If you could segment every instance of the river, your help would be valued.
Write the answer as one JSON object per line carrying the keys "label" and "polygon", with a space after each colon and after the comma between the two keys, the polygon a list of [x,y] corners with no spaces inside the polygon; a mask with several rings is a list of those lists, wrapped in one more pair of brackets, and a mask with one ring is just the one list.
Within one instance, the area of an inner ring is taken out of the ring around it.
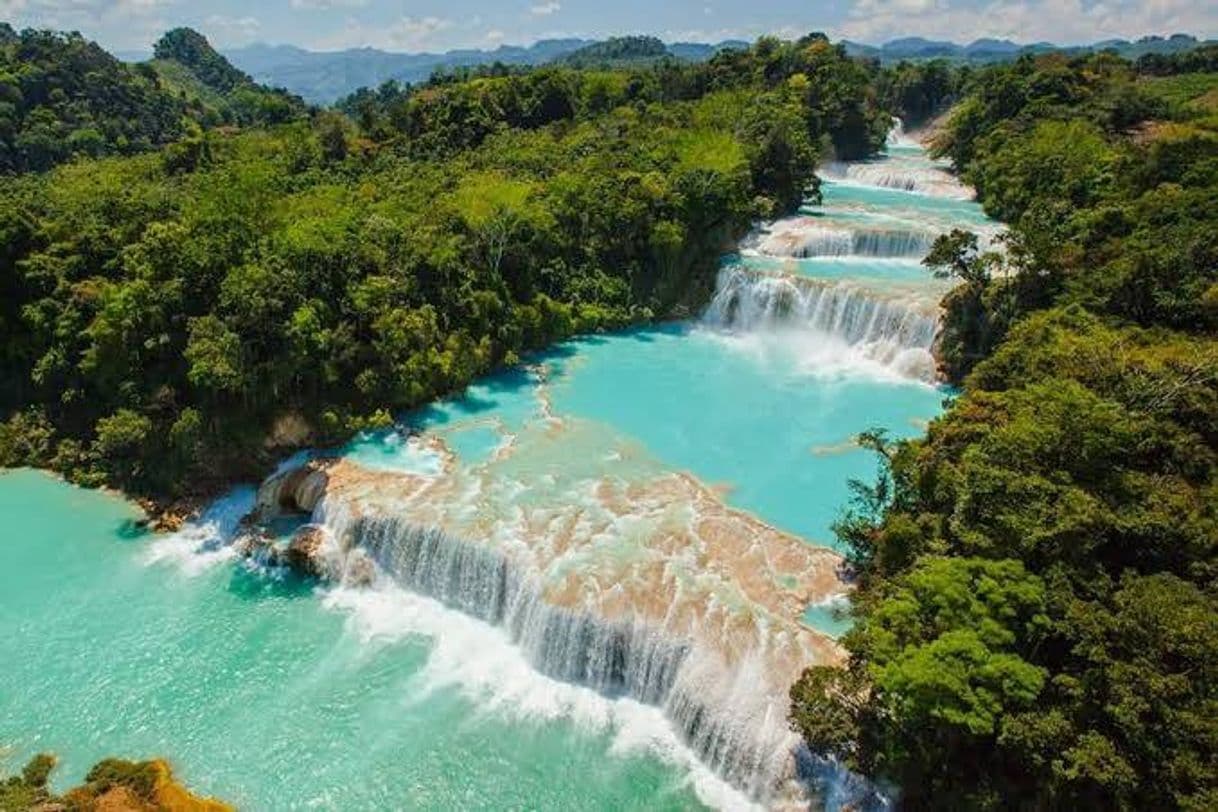
{"label": "river", "polygon": [[786,687],[803,666],[841,658],[832,640],[848,626],[831,524],[849,498],[848,479],[872,477],[875,463],[850,437],[875,426],[900,436],[917,436],[942,407],[930,353],[943,285],[917,264],[935,235],[956,225],[996,234],[964,188],[897,130],[883,159],[825,168],[824,202],[760,230],[723,262],[715,298],[699,320],[575,340],[471,387],[462,397],[404,416],[400,429],[362,436],[326,454],[325,473],[307,500],[285,475],[263,486],[263,502],[309,502],[309,515],[266,518],[266,532],[284,542],[306,521],[322,535],[330,577],[317,585],[239,556],[237,521],[255,506],[255,485],[237,488],[182,533],[157,538],[137,531],[134,509],[113,495],[76,489],[38,472],[0,474],[0,663],[0,766],[15,771],[31,753],[49,749],[62,757],[56,784],[70,785],[103,755],[167,756],[188,786],[248,809],[332,808],[731,809],[800,803],[809,791],[831,808],[859,789],[825,764],[792,757],[795,740],[785,724]]}

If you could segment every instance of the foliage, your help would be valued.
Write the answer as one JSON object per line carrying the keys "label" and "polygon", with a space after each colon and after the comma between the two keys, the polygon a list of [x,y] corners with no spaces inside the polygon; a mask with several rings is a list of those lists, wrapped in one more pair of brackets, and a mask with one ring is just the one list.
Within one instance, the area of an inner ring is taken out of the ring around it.
{"label": "foliage", "polygon": [[906,127],[916,127],[925,123],[945,109],[955,97],[970,74],[967,69],[954,68],[944,60],[939,59],[923,62],[900,62],[882,72],[879,82],[879,89],[886,108],[902,119]]}
{"label": "foliage", "polygon": [[307,111],[300,100],[284,92],[261,87],[231,66],[195,31],[177,28],[157,44],[157,60],[143,65],[127,66],[81,35],[27,29],[18,35],[5,25],[7,35],[0,38],[0,173],[43,171],[73,158],[136,154],[185,138],[194,138],[200,125],[276,123],[298,118]]}
{"label": "foliage", "polygon": [[9,36],[0,39],[0,172],[40,171],[76,156],[132,154],[172,141],[183,133],[183,118],[196,112],[158,84],[155,76],[123,64],[81,35],[28,30],[16,35],[8,28]]}
{"label": "foliage", "polygon": [[968,82],[972,93],[957,106],[937,145],[977,188],[986,211],[1014,225],[1006,277],[981,296],[955,294],[949,305],[946,333],[959,343],[948,355],[954,380],[959,381],[977,359],[984,357],[1018,315],[1044,306],[1076,304],[1145,326],[1162,325],[1185,330],[1212,330],[1218,322],[1206,294],[1218,283],[1218,251],[1211,213],[1218,193],[1218,123],[1210,121],[1203,110],[1155,87],[1164,80],[1184,85],[1188,74],[1150,81],[1138,78],[1133,66],[1106,54],[1072,61],[1060,57],[1024,58],[1010,65],[980,71]]}
{"label": "foliage", "polygon": [[226,93],[241,85],[253,82],[248,76],[234,67],[211,47],[205,37],[190,28],[175,28],[165,33],[154,46],[154,58],[173,61],[188,67],[204,85],[221,93]]}
{"label": "foliage", "polygon": [[436,157],[477,146],[502,128],[534,129],[567,119],[590,120],[626,104],[642,110],[645,106],[701,99],[710,91],[734,90],[751,98],[760,109],[776,92],[793,105],[808,142],[818,148],[827,139],[842,158],[861,157],[881,147],[891,121],[881,108],[873,85],[878,69],[848,58],[840,45],[832,45],[823,35],[814,34],[791,43],[764,37],[753,48],[721,50],[703,64],[668,61],[618,70],[576,70],[554,66],[524,71],[495,66],[453,75],[441,74],[419,88],[406,88],[390,82],[375,90],[359,91],[337,105],[354,118],[365,132],[379,139],[395,140],[400,149],[416,157]]}
{"label": "foliage", "polygon": [[[884,116],[874,103],[867,72],[821,38],[795,44],[766,41],[753,52],[725,54],[702,66],[614,72],[556,68],[435,83],[421,89],[386,87],[353,100],[354,122],[335,112],[246,132],[194,128],[161,154],[77,163],[0,189],[0,231],[7,234],[0,327],[0,462],[53,465],[78,482],[111,484],[146,493],[177,493],[259,473],[274,455],[272,427],[283,414],[297,415],[309,429],[297,442],[326,442],[386,410],[403,410],[463,386],[475,376],[571,334],[686,313],[703,302],[713,286],[719,255],[759,217],[792,210],[810,186],[820,145],[838,141],[869,150]],[[184,60],[216,87],[241,87],[193,37],[178,33],[163,40],[159,56]]]}
{"label": "foliage", "polygon": [[257,84],[246,74],[236,68],[224,57],[214,50],[204,36],[190,28],[177,28],[166,32],[154,46],[154,59],[150,64],[164,85],[174,90],[183,97],[207,109],[208,117],[223,123],[248,125],[282,123],[302,116],[307,112],[303,100],[283,90],[267,88]]}
{"label": "foliage", "polygon": [[602,66],[618,63],[645,62],[649,60],[664,59],[670,55],[664,43],[657,38],[648,36],[624,36],[611,38],[590,44],[563,56],[559,61],[569,65],[581,67]]}
{"label": "foliage", "polygon": [[1217,272],[1213,130],[1196,112],[1148,96],[1129,64],[1103,57],[1026,59],[977,73],[953,114],[941,147],[979,187],[987,208],[1012,219],[1005,259],[983,262],[967,233],[941,237],[926,264],[966,281],[949,295],[941,355],[963,390],[922,441],[872,444],[881,454],[878,484],[855,486],[860,498],[838,527],[858,574],[857,625],[843,640],[851,655],[848,670],[812,669],[792,689],[793,722],[813,747],[899,785],[909,808],[1025,808],[1210,809],[1218,795],[1218,607],[1218,342],[1214,335]]}
{"label": "foliage", "polygon": [[90,810],[95,809],[136,809],[154,812],[228,812],[231,808],[219,802],[193,795],[174,780],[169,766],[161,760],[134,762],[117,759],[105,759],[90,769],[83,784],[59,796],[52,792],[48,785],[48,779],[56,764],[55,756],[39,753],[30,760],[19,775],[0,779],[0,808],[9,812],[46,809]]}

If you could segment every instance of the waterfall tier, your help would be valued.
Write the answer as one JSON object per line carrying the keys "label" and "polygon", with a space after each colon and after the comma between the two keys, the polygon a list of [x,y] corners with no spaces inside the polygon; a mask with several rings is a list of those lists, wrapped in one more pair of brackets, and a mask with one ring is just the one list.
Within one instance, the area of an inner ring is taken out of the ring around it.
{"label": "waterfall tier", "polygon": [[920,259],[928,253],[938,232],[908,228],[874,227],[854,227],[834,221],[824,222],[818,217],[799,217],[780,221],[772,225],[755,240],[756,251],[771,256],[805,258],[854,256],[880,258],[905,258]]}
{"label": "waterfall tier", "polygon": [[[799,792],[794,754],[799,742],[787,725],[788,687],[810,663],[836,662],[840,654],[830,641],[798,624],[806,603],[844,588],[836,574],[839,558],[726,507],[715,494],[685,475],[647,471],[631,481],[574,479],[521,482],[519,460],[507,458],[473,470],[454,464],[435,476],[370,471],[343,460],[315,463],[272,476],[259,491],[257,517],[263,521],[284,509],[311,512],[310,533],[322,532],[318,570],[338,583],[374,563],[378,577],[503,629],[539,673],[614,697],[625,697],[660,707],[690,748],[719,775],[758,801],[775,802]],[[589,430],[556,420],[537,430],[549,434]]]}
{"label": "waterfall tier", "polygon": [[933,380],[935,369],[932,351],[938,328],[937,293],[919,296],[900,290],[879,291],[876,287],[845,280],[831,281],[753,271],[737,266],[720,270],[715,296],[704,314],[702,323],[717,329],[748,333],[802,332],[820,340],[822,347],[836,347],[848,356],[857,356],[884,364],[912,377]]}
{"label": "waterfall tier", "polygon": [[878,187],[960,200],[971,200],[974,196],[973,190],[962,183],[946,169],[924,160],[904,160],[891,158],[885,160],[845,163],[830,163],[821,168],[820,174],[830,180]]}

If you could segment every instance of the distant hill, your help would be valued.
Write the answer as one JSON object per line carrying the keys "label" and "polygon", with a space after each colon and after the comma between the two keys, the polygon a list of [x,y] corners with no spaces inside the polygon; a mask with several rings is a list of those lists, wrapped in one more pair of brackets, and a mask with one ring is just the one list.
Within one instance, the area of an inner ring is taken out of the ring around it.
{"label": "distant hill", "polygon": [[439,53],[396,53],[367,48],[328,52],[311,51],[294,46],[257,44],[229,50],[224,53],[233,64],[263,84],[286,88],[314,104],[328,104],[362,87],[374,88],[391,79],[403,83],[418,83],[426,80],[439,68],[469,67],[499,62],[510,65],[531,65],[547,63],[590,44],[590,40],[574,39],[541,40],[529,47],[501,46],[492,50],[463,49]]}
{"label": "distant hill", "polygon": [[[748,47],[749,43],[738,40],[710,43],[682,42],[665,44],[652,37],[631,36],[597,40],[571,38],[542,40],[528,46],[500,46],[492,50],[466,49],[437,53],[398,53],[366,48],[329,52],[312,51],[289,45],[255,44],[223,52],[234,66],[262,85],[285,88],[313,104],[329,104],[363,87],[374,89],[391,78],[403,84],[426,81],[437,69],[475,67],[498,62],[515,66],[563,62],[570,64],[639,64],[668,56],[691,62],[705,61],[723,49]],[[1079,53],[1111,48],[1130,60],[1148,53],[1171,54],[1205,44],[1191,35],[1176,34],[1169,37],[1149,36],[1134,41],[1113,39],[1082,46],[1061,46],[1046,42],[1020,44],[1006,39],[984,38],[965,44],[915,37],[900,38],[878,46],[847,41],[842,43],[851,55],[878,59],[886,63],[908,60],[944,59],[981,64],[1017,58],[1020,54],[1053,51]],[[147,53],[119,52],[119,57],[131,62],[147,59]]]}
{"label": "distant hill", "polygon": [[203,35],[189,28],[178,28],[167,32],[154,46],[153,59],[146,64],[154,70],[163,85],[183,98],[206,107],[213,122],[244,124],[283,122],[304,115],[308,107],[302,99],[284,90],[270,88],[256,82],[212,47]]}
{"label": "distant hill", "polygon": [[490,50],[466,49],[437,53],[396,53],[367,48],[330,52],[311,51],[294,46],[257,44],[225,51],[225,55],[236,66],[263,84],[286,88],[312,103],[329,104],[363,87],[375,88],[390,79],[406,84],[426,81],[437,69],[472,67],[498,62],[508,65],[536,65],[564,61],[578,53],[579,64],[639,62],[669,56],[688,61],[704,61],[723,49],[749,47],[747,42],[731,40],[716,44],[683,42],[666,45],[658,40],[646,37],[622,37],[601,41],[578,39],[558,39],[542,40],[527,47],[506,45]]}
{"label": "distant hill", "polygon": [[1003,39],[979,39],[966,45],[914,37],[900,38],[878,46],[843,41],[843,45],[851,55],[876,58],[886,63],[904,60],[924,60],[941,58],[950,60],[982,63],[1009,60],[1025,53],[1039,53],[1053,51],[1069,53],[1084,53],[1112,49],[1125,58],[1134,59],[1148,53],[1169,54],[1191,49],[1206,43],[1190,35],[1175,34],[1169,37],[1149,36],[1136,40],[1110,39],[1088,45],[1061,46],[1046,42],[1022,44]]}
{"label": "distant hill", "polygon": [[588,66],[617,63],[637,63],[650,62],[671,57],[667,47],[663,41],[655,37],[647,36],[612,37],[612,38],[587,45],[561,57],[556,61],[573,66]]}
{"label": "distant hill", "polygon": [[721,51],[728,50],[740,50],[749,48],[752,43],[742,40],[725,40],[716,44],[685,42],[672,43],[667,46],[670,54],[679,59],[694,62],[699,62],[708,60],[713,56]]}
{"label": "distant hill", "polygon": [[0,173],[42,171],[79,156],[128,155],[155,149],[183,138],[199,129],[220,124],[244,125],[277,123],[305,115],[309,108],[298,96],[259,85],[212,48],[202,35],[186,27],[167,32],[155,46],[152,60],[135,64],[124,63],[79,34],[28,29],[19,33],[6,23],[0,23]]}

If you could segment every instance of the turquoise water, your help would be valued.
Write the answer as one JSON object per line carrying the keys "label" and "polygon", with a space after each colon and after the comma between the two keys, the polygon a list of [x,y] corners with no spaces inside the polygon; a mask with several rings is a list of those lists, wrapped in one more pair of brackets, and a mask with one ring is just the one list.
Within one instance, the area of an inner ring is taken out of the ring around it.
{"label": "turquoise water", "polygon": [[[871,369],[860,371],[846,361],[836,367],[808,364],[801,343],[788,337],[728,336],[694,326],[675,324],[571,341],[530,361],[544,371],[555,413],[591,420],[640,442],[663,463],[725,490],[728,503],[762,517],[769,523],[827,547],[835,545],[830,526],[848,496],[847,480],[874,475],[874,458],[850,441],[861,431],[880,425],[899,437],[920,434],[945,395],[938,388]],[[441,403],[405,419],[414,430],[443,437],[464,464],[479,464],[528,421],[542,418],[537,374],[512,371],[472,386],[464,397]],[[367,435],[341,450],[349,458],[380,469],[426,472],[437,467],[435,459],[396,432]]]}
{"label": "turquoise water", "polygon": [[831,599],[809,606],[803,616],[803,621],[808,625],[836,639],[845,634],[853,626],[853,621],[850,615],[850,608],[848,599],[842,598],[831,598]]}
{"label": "turquoise water", "polygon": [[864,185],[826,180],[821,183],[825,205],[865,207],[883,211],[887,214],[920,213],[939,222],[946,221],[965,227],[975,228],[994,225],[976,202]]}
{"label": "turquoise water", "polygon": [[[207,528],[158,539],[135,530],[133,509],[112,495],[78,490],[34,471],[0,475],[0,663],[0,769],[13,770],[40,749],[60,754],[59,786],[78,780],[99,757],[167,755],[190,786],[248,809],[680,809],[747,806],[747,799],[718,779],[680,742],[659,709],[540,677],[502,632],[411,594],[318,586],[248,570]],[[366,468],[434,474],[451,453],[459,466],[481,466],[552,418],[572,419],[647,456],[648,463],[690,473],[733,506],[816,544],[834,545],[830,526],[848,498],[848,479],[872,477],[875,461],[850,441],[861,430],[882,426],[898,436],[916,436],[939,410],[944,392],[845,346],[837,338],[793,325],[739,331],[695,321],[574,340],[470,387],[463,396],[402,417],[400,429],[355,437],[339,451]],[[826,208],[847,207],[860,219],[925,213],[927,225],[987,223],[974,203],[843,183],[826,183]],[[916,260],[833,259],[785,260],[748,256],[731,260],[754,270],[935,292]],[[558,445],[543,464],[615,471],[631,463],[615,458],[581,459],[586,447]],[[802,621],[836,638],[849,627],[849,618],[827,604],[810,607]],[[217,504],[214,519],[225,527],[250,508],[253,493],[247,488]]]}
{"label": "turquoise water", "polygon": [[7,747],[5,770],[15,770],[34,752],[51,749],[62,758],[55,780],[60,787],[79,780],[95,761],[110,754],[138,757],[167,755],[191,787],[223,797],[245,809],[361,809],[388,808],[685,809],[699,805],[683,774],[630,740],[655,722],[642,707],[615,709],[606,701],[567,688],[569,696],[537,697],[559,687],[519,678],[519,666],[496,647],[495,636],[467,629],[424,600],[400,609],[416,613],[415,630],[447,622],[462,645],[478,644],[492,662],[462,661],[471,672],[491,667],[498,678],[524,685],[498,691],[498,701],[540,704],[524,717],[484,706],[496,693],[470,697],[469,685],[444,685],[444,673],[427,673],[429,656],[437,653],[434,642],[412,630],[356,628],[341,612],[329,611],[308,586],[295,581],[271,581],[235,566],[215,566],[193,575],[170,562],[147,563],[150,538],[133,530],[134,510],[115,496],[78,490],[38,472],[18,471],[0,475],[0,513],[6,522],[0,550],[0,741]]}

